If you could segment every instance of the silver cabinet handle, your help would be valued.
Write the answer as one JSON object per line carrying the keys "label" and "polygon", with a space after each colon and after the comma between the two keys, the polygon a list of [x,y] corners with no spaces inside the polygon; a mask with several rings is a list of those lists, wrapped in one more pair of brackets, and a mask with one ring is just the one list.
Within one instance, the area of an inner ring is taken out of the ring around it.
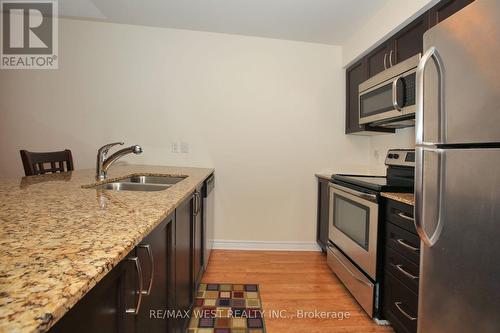
{"label": "silver cabinet handle", "polygon": [[430,47],[423,55],[417,67],[416,74],[416,111],[415,116],[416,120],[415,127],[416,145],[429,144],[424,142],[423,132],[424,110],[424,72],[429,59],[434,58],[438,72],[439,85],[438,98],[439,118],[438,116],[439,126],[439,140],[442,141],[446,136],[445,132],[446,130],[444,114],[444,70],[442,58],[435,47]]}
{"label": "silver cabinet handle", "polygon": [[150,277],[148,288],[147,290],[142,290],[141,288],[141,293],[145,295],[150,295],[154,279],[154,271],[155,273],[154,264],[154,259],[150,244],[141,244],[137,247],[140,248],[146,249],[146,250],[148,254],[151,266]]}
{"label": "silver cabinet handle", "polygon": [[398,239],[395,241],[401,245],[407,248],[408,249],[413,250],[411,251],[419,252],[419,249],[407,243],[402,239]]}
{"label": "silver cabinet handle", "polygon": [[128,314],[132,314],[137,315],[139,312],[141,304],[142,298],[143,281],[142,276],[142,272],[140,264],[138,257],[127,258],[128,261],[133,261],[135,264],[135,266],[138,278],[138,290],[137,295],[138,293],[137,302],[135,308],[129,308],[124,311]]}
{"label": "silver cabinet handle", "polygon": [[193,212],[193,216],[197,216],[199,213],[201,207],[200,206],[200,192],[197,190],[196,190],[193,195],[194,201],[193,205],[194,207]]}
{"label": "silver cabinet handle", "polygon": [[406,271],[403,267],[403,265],[399,264],[394,266],[397,268],[395,269],[397,269],[406,276],[413,280],[418,279],[418,276],[416,276]]}
{"label": "silver cabinet handle", "polygon": [[391,68],[393,66],[392,59],[393,50],[391,48],[389,55],[389,62]]}
{"label": "silver cabinet handle", "polygon": [[402,302],[396,302],[394,303],[397,309],[407,318],[411,321],[413,321],[417,320],[417,318],[410,315],[405,311],[401,308]]}
{"label": "silver cabinet handle", "polygon": [[400,212],[401,213],[397,213],[397,216],[408,221],[409,221],[413,222],[415,220],[410,216],[409,216],[404,213]]}
{"label": "silver cabinet handle", "polygon": [[[355,279],[364,284],[370,287],[372,286],[370,285],[372,284],[368,283],[360,278],[353,272],[349,269],[347,265],[345,265],[341,259],[337,257],[337,256],[333,251],[329,252],[336,257],[338,262],[346,269],[348,273],[354,277]],[[327,246],[332,249],[334,249],[334,247],[330,244],[327,245]]]}
{"label": "silver cabinet handle", "polygon": [[402,109],[401,106],[399,106],[397,99],[397,84],[401,77],[398,77],[394,79],[392,83],[392,103],[395,109],[399,111],[403,110]]}
{"label": "silver cabinet handle", "polygon": [[384,56],[384,61],[383,59],[384,65],[384,69],[387,69],[387,53],[385,53]]}

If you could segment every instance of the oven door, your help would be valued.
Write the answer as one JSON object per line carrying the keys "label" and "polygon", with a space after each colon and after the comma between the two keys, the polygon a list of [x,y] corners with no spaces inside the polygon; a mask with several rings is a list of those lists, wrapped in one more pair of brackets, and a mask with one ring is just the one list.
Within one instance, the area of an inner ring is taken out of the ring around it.
{"label": "oven door", "polygon": [[330,184],[329,238],[331,242],[344,252],[352,261],[374,280],[376,280],[377,252],[378,224],[378,215],[379,207],[376,195],[361,192],[336,184]]}

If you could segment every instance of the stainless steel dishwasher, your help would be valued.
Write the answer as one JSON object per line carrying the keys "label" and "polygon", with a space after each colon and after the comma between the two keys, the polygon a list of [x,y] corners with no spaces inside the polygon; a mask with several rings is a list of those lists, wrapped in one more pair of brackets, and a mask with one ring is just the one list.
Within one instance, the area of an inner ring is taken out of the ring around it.
{"label": "stainless steel dishwasher", "polygon": [[215,176],[211,175],[205,182],[202,190],[203,196],[203,209],[202,214],[203,228],[204,252],[203,257],[204,267],[206,270],[209,260],[211,251],[213,246],[214,236],[214,198]]}

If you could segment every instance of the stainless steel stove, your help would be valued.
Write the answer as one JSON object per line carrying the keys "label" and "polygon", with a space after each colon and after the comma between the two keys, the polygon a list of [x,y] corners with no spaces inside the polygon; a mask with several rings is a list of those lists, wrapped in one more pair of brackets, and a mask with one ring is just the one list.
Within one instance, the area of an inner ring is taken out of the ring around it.
{"label": "stainless steel stove", "polygon": [[372,317],[377,317],[379,309],[379,255],[378,246],[379,234],[380,192],[413,192],[414,184],[414,177],[415,151],[410,149],[400,149],[398,150],[389,150],[385,162],[387,166],[387,172],[385,176],[337,174],[333,175],[330,187],[329,243],[327,252],[328,264],[368,314]]}

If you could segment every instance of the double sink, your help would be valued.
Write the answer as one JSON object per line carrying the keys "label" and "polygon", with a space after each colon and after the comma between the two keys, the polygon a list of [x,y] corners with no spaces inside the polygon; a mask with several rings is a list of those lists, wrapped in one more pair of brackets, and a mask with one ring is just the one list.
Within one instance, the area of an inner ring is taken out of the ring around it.
{"label": "double sink", "polygon": [[171,176],[169,175],[161,176],[139,175],[135,175],[129,177],[112,182],[100,184],[91,188],[98,189],[121,191],[160,191],[164,190],[185,179],[188,176]]}

